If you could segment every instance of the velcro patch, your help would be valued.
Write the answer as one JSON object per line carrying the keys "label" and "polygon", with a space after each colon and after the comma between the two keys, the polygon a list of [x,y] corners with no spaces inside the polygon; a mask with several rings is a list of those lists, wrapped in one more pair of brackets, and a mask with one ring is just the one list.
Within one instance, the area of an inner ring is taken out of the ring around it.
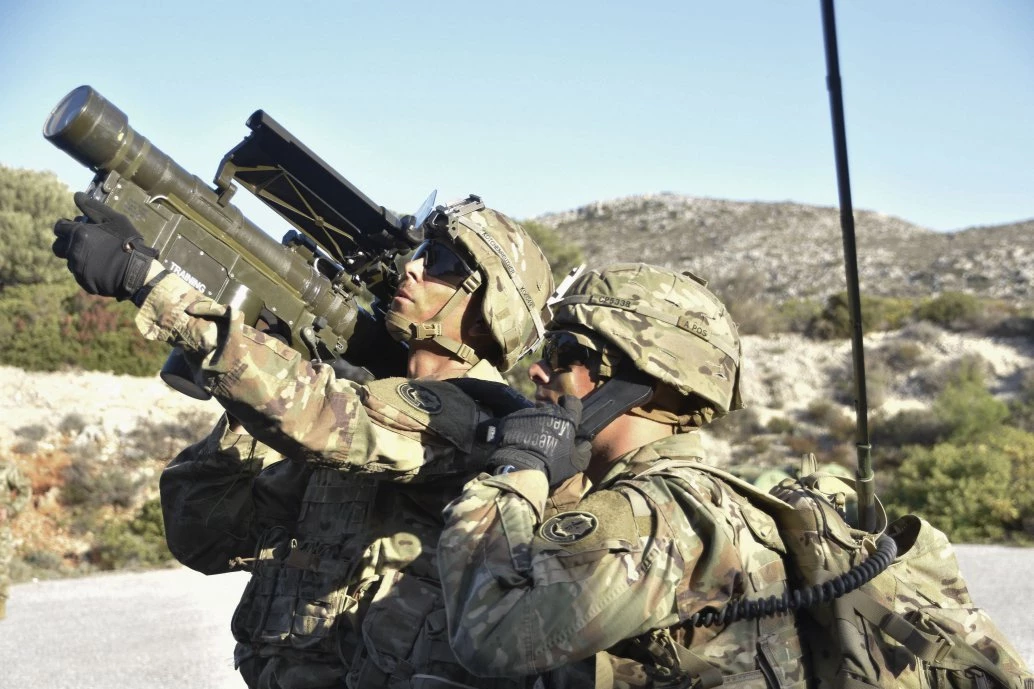
{"label": "velcro patch", "polygon": [[539,535],[544,539],[552,543],[565,544],[572,543],[583,539],[595,532],[599,525],[599,521],[596,516],[588,512],[578,511],[570,511],[553,516],[541,525]]}
{"label": "velcro patch", "polygon": [[412,406],[430,415],[439,414],[442,409],[442,401],[436,393],[426,387],[410,381],[407,381],[400,384],[397,389],[398,395],[406,402]]}
{"label": "velcro patch", "polygon": [[387,428],[403,432],[432,432],[463,452],[470,452],[474,444],[479,415],[478,405],[472,398],[450,383],[432,380],[412,380],[401,378],[387,378],[373,381],[365,385],[363,403],[380,424]]}

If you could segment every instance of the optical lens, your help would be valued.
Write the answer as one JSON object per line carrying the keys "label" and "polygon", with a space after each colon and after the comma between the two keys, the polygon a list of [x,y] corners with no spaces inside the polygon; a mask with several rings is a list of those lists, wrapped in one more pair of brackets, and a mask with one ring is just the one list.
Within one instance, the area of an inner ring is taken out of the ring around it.
{"label": "optical lens", "polygon": [[574,364],[588,365],[598,354],[585,345],[579,342],[573,334],[565,332],[547,334],[543,350],[542,358],[555,370],[562,370],[570,368]]}
{"label": "optical lens", "polygon": [[440,279],[456,278],[461,279],[465,278],[474,272],[472,268],[449,246],[437,240],[427,240],[420,244],[414,253],[412,260],[424,259],[424,275]]}

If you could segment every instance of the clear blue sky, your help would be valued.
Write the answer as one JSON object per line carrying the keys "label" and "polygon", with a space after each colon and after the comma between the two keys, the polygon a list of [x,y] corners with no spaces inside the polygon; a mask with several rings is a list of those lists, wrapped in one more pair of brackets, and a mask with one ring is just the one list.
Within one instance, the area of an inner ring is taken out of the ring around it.
{"label": "clear blue sky", "polygon": [[[0,165],[52,170],[73,188],[84,188],[91,174],[41,137],[42,122],[65,92],[88,83],[125,112],[137,130],[201,179],[211,181],[222,155],[248,132],[243,123],[254,109],[264,109],[376,201],[399,211],[413,211],[433,188],[442,200],[479,192],[488,204],[521,219],[631,194],[667,191],[696,196],[837,205],[819,0],[615,2],[300,2],[85,2],[5,0],[0,18]],[[948,230],[1034,218],[1034,1],[960,1],[840,0],[837,14],[854,206],[888,213],[932,229]],[[262,224],[261,214],[242,201],[240,206]]]}

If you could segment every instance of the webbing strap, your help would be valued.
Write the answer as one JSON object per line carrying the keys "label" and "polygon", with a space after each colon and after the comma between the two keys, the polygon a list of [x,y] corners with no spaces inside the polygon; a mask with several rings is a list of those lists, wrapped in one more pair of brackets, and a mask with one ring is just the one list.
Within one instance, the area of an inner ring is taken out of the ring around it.
{"label": "webbing strap", "polygon": [[281,559],[272,555],[271,549],[263,549],[254,562],[281,562],[282,566],[329,574],[341,574],[347,571],[351,565],[351,561],[317,556],[310,552],[293,548],[285,558]]}
{"label": "webbing strap", "polygon": [[924,633],[905,619],[861,589],[859,589],[845,595],[846,601],[864,618],[904,646],[914,655],[921,659],[931,663],[940,660],[950,648],[950,641],[943,637],[938,638]]}
{"label": "webbing strap", "polygon": [[417,323],[394,311],[389,311],[385,317],[386,325],[401,335],[405,341],[415,341],[432,340],[446,350],[472,366],[480,361],[473,348],[468,345],[442,335],[441,323],[448,314],[459,305],[460,300],[466,295],[474,293],[483,282],[480,273],[474,272],[462,283],[433,317],[423,323]]}
{"label": "webbing strap", "polygon": [[607,652],[602,651],[595,654],[595,672],[594,689],[614,689],[614,680],[613,669]]}
{"label": "webbing strap", "polygon": [[720,671],[713,665],[681,644],[673,641],[672,645],[676,654],[680,669],[689,676],[699,678],[699,682],[692,685],[696,689],[709,689],[722,685],[723,677]]}
{"label": "webbing strap", "polygon": [[1008,675],[976,649],[965,643],[959,644],[947,636],[928,634],[871,596],[862,588],[844,596],[856,612],[902,645],[918,658],[935,666],[962,671],[976,668],[1006,687],[1024,689],[1023,678]]}

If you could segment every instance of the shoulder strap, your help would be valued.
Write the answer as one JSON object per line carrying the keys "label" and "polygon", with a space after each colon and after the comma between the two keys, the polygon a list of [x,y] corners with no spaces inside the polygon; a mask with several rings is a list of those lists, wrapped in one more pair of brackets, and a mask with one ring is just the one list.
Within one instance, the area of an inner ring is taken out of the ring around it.
{"label": "shoulder strap", "polygon": [[658,461],[629,466],[629,471],[638,476],[656,473],[666,473],[674,469],[688,468],[712,475],[722,480],[761,509],[774,516],[792,513],[795,509],[784,501],[756,487],[744,480],[724,470],[705,463],[696,458],[663,458]]}

